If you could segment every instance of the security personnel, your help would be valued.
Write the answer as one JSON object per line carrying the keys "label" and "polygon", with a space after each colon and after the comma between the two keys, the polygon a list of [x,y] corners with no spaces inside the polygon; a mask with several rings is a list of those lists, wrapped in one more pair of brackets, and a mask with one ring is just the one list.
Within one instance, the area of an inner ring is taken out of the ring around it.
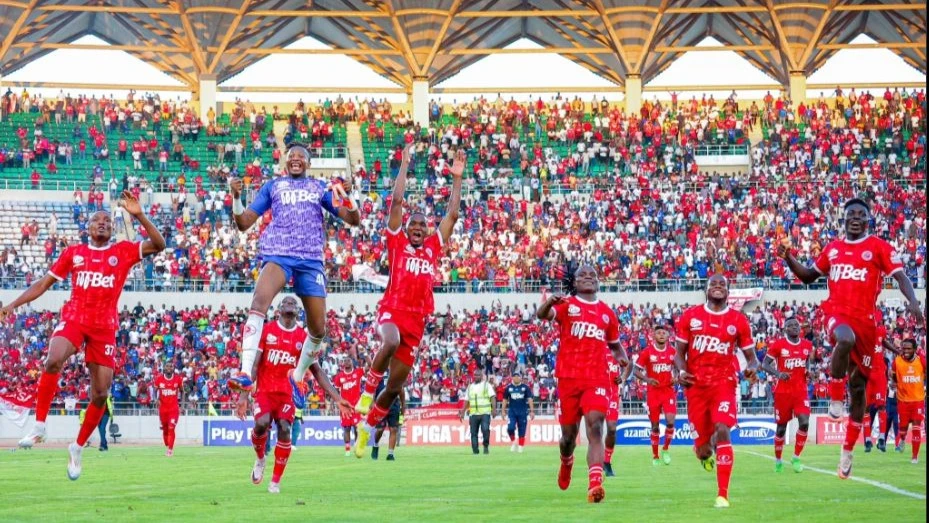
{"label": "security personnel", "polygon": [[479,427],[482,435],[484,454],[489,454],[490,434],[490,422],[496,407],[496,393],[494,387],[486,381],[483,370],[477,368],[474,373],[474,381],[468,388],[464,406],[461,411],[460,418],[463,422],[466,412],[470,414],[469,421],[470,421],[471,443],[473,455],[479,454],[477,431]]}

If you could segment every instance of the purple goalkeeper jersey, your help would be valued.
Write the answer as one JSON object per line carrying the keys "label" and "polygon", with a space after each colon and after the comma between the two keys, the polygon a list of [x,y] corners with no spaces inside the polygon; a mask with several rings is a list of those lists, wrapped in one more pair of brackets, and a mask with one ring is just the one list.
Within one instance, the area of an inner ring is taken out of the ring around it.
{"label": "purple goalkeeper jersey", "polygon": [[272,219],[260,237],[259,255],[268,256],[283,256],[301,259],[323,261],[323,252],[326,236],[323,209],[338,217],[338,213],[332,202],[332,192],[327,190],[325,182],[308,177],[294,178],[289,175],[270,180],[263,185],[249,208],[261,217],[270,208]]}

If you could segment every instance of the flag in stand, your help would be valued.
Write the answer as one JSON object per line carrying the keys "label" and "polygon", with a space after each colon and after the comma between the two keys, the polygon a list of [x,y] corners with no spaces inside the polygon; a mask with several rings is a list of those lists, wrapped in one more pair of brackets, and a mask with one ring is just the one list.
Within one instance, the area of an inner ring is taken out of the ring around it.
{"label": "flag in stand", "polygon": [[30,392],[21,392],[0,393],[0,414],[10,419],[13,423],[19,427],[24,427],[28,418],[31,407],[35,402],[35,396]]}

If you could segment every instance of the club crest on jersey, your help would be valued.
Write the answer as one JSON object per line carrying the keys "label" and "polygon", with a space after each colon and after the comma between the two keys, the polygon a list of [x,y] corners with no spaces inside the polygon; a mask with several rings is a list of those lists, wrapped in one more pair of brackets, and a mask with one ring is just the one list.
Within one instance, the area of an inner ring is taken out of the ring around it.
{"label": "club crest on jersey", "polygon": [[433,255],[432,249],[427,247],[426,250],[425,248],[428,257],[432,257]]}
{"label": "club crest on jersey", "polygon": [[657,361],[657,357],[653,355],[652,354],[649,358],[650,363],[651,362],[655,362]]}
{"label": "club crest on jersey", "polygon": [[727,333],[730,335],[735,335],[737,331],[736,327],[732,325],[731,325],[727,327]]}
{"label": "club crest on jersey", "polygon": [[265,340],[266,344],[276,344],[278,340],[277,337],[272,334],[268,334]]}
{"label": "club crest on jersey", "polygon": [[73,266],[76,267],[82,266],[84,263],[84,257],[80,255],[75,255],[73,258]]}
{"label": "club crest on jersey", "polygon": [[108,260],[109,265],[113,267],[115,267],[118,263],[118,258],[115,256],[110,256]]}
{"label": "club crest on jersey", "polygon": [[691,319],[690,324],[690,330],[694,331],[698,330],[702,330],[703,326],[703,322],[697,319]]}
{"label": "club crest on jersey", "polygon": [[786,357],[790,355],[790,354],[789,350],[785,349],[784,348],[781,352],[781,356],[784,357]]}
{"label": "club crest on jersey", "polygon": [[871,251],[863,251],[861,255],[861,258],[866,261],[871,261],[873,257],[873,255]]}
{"label": "club crest on jersey", "polygon": [[300,351],[302,351],[303,346],[303,342],[297,342],[295,345],[296,349]]}
{"label": "club crest on jersey", "polygon": [[603,322],[605,323],[609,323],[609,319],[607,315],[605,314],[603,314],[602,317]]}
{"label": "club crest on jersey", "polygon": [[568,316],[580,316],[581,312],[581,310],[578,306],[571,304],[573,305],[569,305],[568,310],[567,312]]}

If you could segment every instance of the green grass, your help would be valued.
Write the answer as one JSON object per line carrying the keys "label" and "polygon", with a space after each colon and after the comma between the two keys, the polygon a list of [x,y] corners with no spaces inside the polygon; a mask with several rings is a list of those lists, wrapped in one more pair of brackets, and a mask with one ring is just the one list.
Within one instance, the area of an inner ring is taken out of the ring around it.
{"label": "green grass", "polygon": [[[254,457],[250,448],[179,447],[174,458],[164,458],[162,447],[112,447],[108,454],[85,450],[83,477],[72,484],[65,475],[67,451],[59,448],[0,453],[0,521],[71,521],[369,521],[559,521],[830,521],[926,521],[925,501],[893,493],[875,486],[810,471],[795,475],[788,464],[782,474],[773,473],[773,461],[749,453],[771,454],[770,447],[738,447],[728,511],[712,509],[716,491],[715,475],[702,471],[689,448],[672,447],[673,464],[653,468],[648,447],[621,447],[614,458],[618,477],[606,479],[607,498],[598,507],[586,504],[586,472],[583,449],[579,449],[573,485],[564,493],[556,487],[557,450],[553,447],[528,448],[524,454],[512,454],[504,447],[493,448],[489,456],[472,456],[468,448],[398,448],[396,463],[344,457],[341,447],[296,449],[283,479],[280,496],[266,493],[271,467],[269,463],[264,486],[253,486],[248,478]],[[865,454],[861,448],[856,454],[855,475],[926,495],[926,466],[909,464],[909,453]],[[805,464],[830,471],[835,469],[839,447],[809,446],[805,454]]]}

